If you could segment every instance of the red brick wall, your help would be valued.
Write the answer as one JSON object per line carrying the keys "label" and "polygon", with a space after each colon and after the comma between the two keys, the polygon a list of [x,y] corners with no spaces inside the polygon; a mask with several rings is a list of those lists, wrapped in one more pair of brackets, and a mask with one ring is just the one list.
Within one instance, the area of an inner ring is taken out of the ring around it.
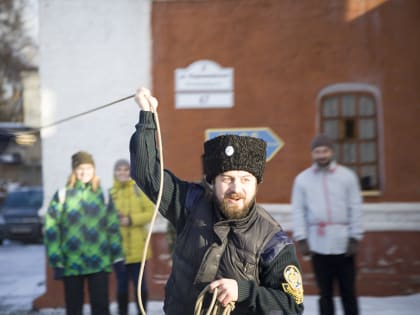
{"label": "red brick wall", "polygon": [[[357,289],[359,295],[368,296],[379,296],[400,295],[420,292],[420,252],[414,249],[413,242],[420,239],[420,232],[368,232],[360,245],[360,250],[357,259],[358,272],[357,279]],[[171,269],[171,261],[167,255],[166,239],[164,234],[154,234],[154,253],[156,253],[148,265],[148,281],[152,299],[162,299],[164,295],[165,276],[168,277]],[[317,294],[317,289],[310,261],[306,261],[299,257],[302,266],[305,294]]]}
{"label": "red brick wall", "polygon": [[[420,232],[367,232],[361,244],[358,260],[358,267],[357,286],[359,295],[368,296],[382,296],[420,293],[420,252],[414,249],[413,243],[420,239]],[[162,300],[164,296],[164,286],[171,270],[171,261],[167,246],[166,235],[162,233],[154,233],[151,242],[153,250],[153,256],[146,265],[146,278],[149,290],[149,299],[154,300]],[[33,302],[34,309],[64,307],[64,295],[61,281],[53,280],[52,270],[46,266],[46,292]],[[302,266],[305,294],[318,294],[310,262],[299,257]],[[115,276],[111,273],[110,293],[111,301],[115,301]],[[132,301],[134,296],[132,290]]]}
{"label": "red brick wall", "polygon": [[[370,1],[351,0],[345,1],[324,0],[314,1],[249,0],[235,1],[218,0],[176,1],[153,1],[152,10],[153,70],[153,90],[160,100],[159,113],[163,135],[165,166],[182,178],[195,181],[201,178],[201,157],[205,128],[269,127],[285,141],[285,147],[268,163],[264,180],[259,193],[259,203],[288,203],[293,180],[297,173],[310,164],[308,145],[317,130],[317,95],[325,86],[344,82],[363,83],[375,86],[380,90],[382,118],[380,132],[384,145],[380,154],[385,162],[382,171],[384,189],[380,197],[366,197],[365,202],[399,202],[420,200],[420,148],[417,143],[420,132],[417,121],[420,116],[420,40],[420,2],[416,0]],[[419,232],[368,232],[362,246],[359,263],[358,289],[362,295],[383,295],[419,292],[420,259],[416,242],[419,238]],[[210,59],[225,67],[234,67],[235,106],[231,109],[174,110],[174,71],[201,59]],[[152,299],[162,299],[164,282],[171,268],[164,234],[154,234],[152,241],[155,256],[148,264],[148,279]],[[60,284],[53,281],[48,270],[47,283],[48,292],[33,303],[37,307],[62,305],[62,293]],[[316,293],[309,263],[303,262],[306,293]],[[112,283],[111,294],[116,293]]]}
{"label": "red brick wall", "polygon": [[[237,1],[214,0],[210,1],[175,1],[154,1],[152,13],[153,63],[153,89],[160,102],[159,112],[163,137],[165,166],[182,178],[195,181],[201,177],[201,156],[205,130],[209,128],[269,127],[285,141],[285,145],[268,164],[258,200],[262,203],[288,203],[294,177],[311,163],[308,146],[317,129],[317,95],[324,87],[339,83],[356,83],[374,85],[380,92],[379,108],[380,140],[382,144],[379,154],[383,162],[381,173],[383,188],[379,197],[365,197],[365,202],[415,202],[420,200],[420,149],[417,144],[420,131],[417,120],[420,115],[420,58],[420,33],[420,2],[413,0],[334,1],[330,0],[312,1],[247,0]],[[360,272],[358,278],[359,293],[366,295],[404,294],[419,290],[420,258],[413,240],[419,238],[419,232],[367,232],[359,259]],[[230,109],[190,109],[176,110],[174,103],[174,70],[184,68],[196,60],[211,59],[222,66],[234,68],[234,107]],[[307,294],[316,292],[309,264],[303,262]]]}
{"label": "red brick wall", "polygon": [[[361,244],[360,250],[357,260],[358,271],[357,278],[357,289],[359,295],[368,296],[378,296],[401,295],[420,292],[420,256],[419,252],[413,249],[413,241],[420,238],[420,232],[367,232]],[[310,261],[305,261],[300,258],[304,274],[304,286],[306,294],[317,294],[317,290],[315,280]]]}
{"label": "red brick wall", "polygon": [[[166,166],[182,178],[197,180],[201,175],[201,156],[205,129],[268,126],[285,141],[285,146],[268,164],[266,174],[260,192],[259,201],[265,203],[289,203],[292,182],[296,174],[310,163],[308,144],[317,130],[317,94],[325,87],[332,84],[347,82],[371,84],[381,91],[380,107],[382,114],[380,136],[384,144],[379,153],[383,160],[383,190],[380,197],[366,198],[366,202],[399,201],[420,201],[419,177],[420,171],[420,151],[416,140],[420,133],[417,120],[420,115],[420,90],[417,85],[420,80],[420,33],[420,3],[414,0],[402,1],[352,1],[310,1],[246,0],[238,1],[153,1],[152,20],[153,56],[153,89],[160,101],[159,113],[162,126]],[[235,106],[231,109],[192,109],[176,110],[174,106],[174,71],[201,59],[210,59],[225,67],[234,67]],[[355,17],[348,21],[347,16]]]}

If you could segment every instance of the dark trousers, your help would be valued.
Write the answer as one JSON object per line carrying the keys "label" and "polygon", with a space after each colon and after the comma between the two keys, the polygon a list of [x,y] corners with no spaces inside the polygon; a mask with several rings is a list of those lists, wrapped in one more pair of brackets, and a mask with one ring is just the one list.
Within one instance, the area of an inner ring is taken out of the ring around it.
{"label": "dark trousers", "polygon": [[[130,280],[133,284],[136,303],[137,308],[140,313],[138,302],[137,290],[138,286],[138,281],[141,265],[141,263],[133,263],[125,265],[125,271],[116,271],[117,285],[117,295],[119,314],[122,315],[126,315],[128,311],[129,286]],[[141,287],[141,296],[143,304],[142,305],[144,310],[146,310],[148,296],[148,292],[146,282],[146,276],[144,272]]]}
{"label": "dark trousers", "polygon": [[91,312],[92,315],[110,315],[109,306],[109,273],[105,272],[99,272],[94,274],[63,277],[66,309],[66,315],[83,315],[84,293],[84,283],[87,279],[90,300]]}
{"label": "dark trousers", "polygon": [[355,285],[356,271],[355,260],[355,256],[337,255],[328,255],[314,254],[312,257],[312,263],[318,287],[320,291],[319,307],[321,315],[333,315],[335,314],[333,297],[335,280],[338,283],[341,299],[345,315],[358,315],[358,306]]}

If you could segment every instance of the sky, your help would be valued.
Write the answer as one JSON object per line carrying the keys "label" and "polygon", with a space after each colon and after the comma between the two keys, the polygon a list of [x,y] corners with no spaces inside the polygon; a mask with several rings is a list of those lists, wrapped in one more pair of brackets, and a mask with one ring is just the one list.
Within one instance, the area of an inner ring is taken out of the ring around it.
{"label": "sky", "polygon": [[[64,315],[64,310],[43,309],[38,312],[30,312],[33,300],[45,292],[45,250],[43,245],[25,245],[18,242],[11,242],[6,240],[4,244],[0,246],[0,315],[33,315],[37,314],[42,315]],[[384,297],[360,297],[359,300],[361,311],[361,315],[418,315],[420,308],[420,293],[416,295]],[[305,296],[305,310],[304,315],[317,315],[317,296]],[[148,315],[158,315],[163,314],[161,301],[152,301],[148,310]],[[337,298],[336,303],[337,315],[342,315],[341,307]],[[116,315],[116,306],[114,302],[111,306],[111,311]],[[132,303],[130,314],[134,314],[135,307]],[[86,312],[84,314],[89,315],[89,307],[85,306]]]}
{"label": "sky", "polygon": [[25,57],[33,66],[37,66],[39,62],[38,39],[39,34],[38,5],[38,0],[24,0],[23,21],[23,28],[25,33],[29,35],[35,46],[29,46],[22,51]]}
{"label": "sky", "polygon": [[25,28],[32,38],[37,41],[38,37],[39,26],[38,19],[38,0],[25,0],[25,15],[24,22]]}

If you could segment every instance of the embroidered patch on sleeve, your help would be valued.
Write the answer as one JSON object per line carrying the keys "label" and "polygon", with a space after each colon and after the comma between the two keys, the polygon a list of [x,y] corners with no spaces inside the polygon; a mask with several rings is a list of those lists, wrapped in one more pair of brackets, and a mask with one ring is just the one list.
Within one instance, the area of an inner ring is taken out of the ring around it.
{"label": "embroidered patch on sleeve", "polygon": [[285,292],[289,294],[293,297],[297,304],[299,304],[303,303],[303,290],[302,277],[299,270],[296,266],[292,265],[288,265],[284,270],[283,274],[285,279],[288,283],[282,283],[282,287]]}

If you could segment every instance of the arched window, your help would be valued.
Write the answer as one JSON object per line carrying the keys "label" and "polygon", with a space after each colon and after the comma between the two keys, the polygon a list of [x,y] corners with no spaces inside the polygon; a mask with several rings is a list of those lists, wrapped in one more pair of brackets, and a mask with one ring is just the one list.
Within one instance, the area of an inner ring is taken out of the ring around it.
{"label": "arched window", "polygon": [[360,179],[360,184],[363,191],[374,191],[380,190],[379,146],[378,109],[378,94],[376,89],[365,85],[353,84],[338,84],[324,89],[319,96],[319,126],[320,132],[326,134],[334,140],[336,158],[338,162],[354,170]]}

